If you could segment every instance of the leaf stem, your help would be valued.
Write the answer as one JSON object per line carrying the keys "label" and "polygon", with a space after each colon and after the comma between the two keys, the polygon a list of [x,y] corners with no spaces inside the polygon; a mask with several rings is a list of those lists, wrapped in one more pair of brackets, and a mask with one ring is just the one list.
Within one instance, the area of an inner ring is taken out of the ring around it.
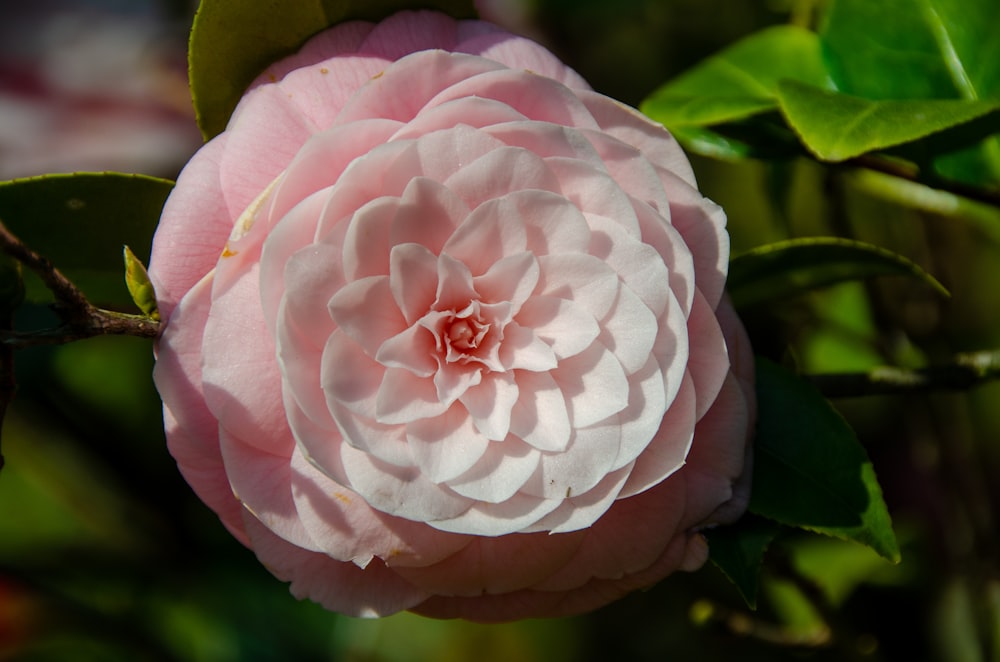
{"label": "leaf stem", "polygon": [[873,154],[866,154],[845,161],[846,165],[863,168],[927,186],[985,204],[1000,208],[1000,190],[972,186],[951,180],[936,178],[930,180],[921,176],[918,168],[912,164],[883,157]]}
{"label": "leaf stem", "polygon": [[0,221],[0,249],[36,273],[56,298],[53,307],[62,322],[58,327],[28,332],[21,332],[6,328],[0,329],[0,344],[10,349],[49,344],[60,344],[101,335],[127,335],[150,338],[155,338],[160,332],[160,323],[144,315],[134,315],[101,309],[90,303],[82,291],[59,271],[49,260],[29,248]]}
{"label": "leaf stem", "polygon": [[827,397],[834,398],[860,397],[874,395],[925,393],[935,391],[947,391],[966,390],[981,384],[1000,379],[1000,349],[955,355],[953,363],[916,369],[881,366],[866,372],[818,374],[805,376]]}

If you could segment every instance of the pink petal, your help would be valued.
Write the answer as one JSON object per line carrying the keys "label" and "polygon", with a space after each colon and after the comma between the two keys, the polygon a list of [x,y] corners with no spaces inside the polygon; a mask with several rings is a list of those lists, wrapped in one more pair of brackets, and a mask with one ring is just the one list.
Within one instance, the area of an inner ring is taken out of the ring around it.
{"label": "pink petal", "polygon": [[654,356],[650,356],[643,368],[629,376],[629,405],[618,415],[621,428],[621,444],[611,470],[615,471],[635,460],[646,448],[661,427],[668,403],[665,390],[663,375],[659,364]]}
{"label": "pink petal", "polygon": [[232,229],[235,215],[230,215],[223,198],[219,178],[219,166],[226,143],[226,134],[222,134],[208,143],[199,150],[180,174],[177,184],[166,201],[153,241],[149,272],[156,291],[159,310],[163,319],[167,319],[182,296],[214,267]]}
{"label": "pink petal", "polygon": [[[582,128],[598,128],[592,116],[573,91],[551,78],[505,68],[469,76],[451,84],[429,101],[427,105],[437,105],[455,99],[471,96],[477,96],[500,101],[532,120]],[[483,62],[490,62],[480,58],[473,58]],[[456,55],[452,57],[468,57]]]}
{"label": "pink petal", "polygon": [[551,296],[570,300],[584,308],[595,319],[602,319],[611,309],[614,304],[620,284],[617,274],[598,258],[584,254],[560,254],[539,257],[540,277],[536,295]]}
{"label": "pink petal", "polygon": [[321,386],[327,397],[328,404],[341,403],[353,412],[369,418],[375,418],[376,398],[382,380],[384,368],[364,353],[361,347],[356,343],[342,330],[337,330],[329,338],[322,357],[321,378]]}
{"label": "pink petal", "polygon": [[386,425],[394,425],[407,423],[421,419],[439,416],[447,410],[452,401],[440,399],[435,383],[432,379],[419,377],[408,370],[399,368],[387,368],[384,373],[376,398],[375,420]]}
{"label": "pink petal", "polygon": [[503,441],[509,432],[511,410],[518,398],[518,387],[511,373],[494,373],[486,374],[480,383],[467,389],[459,398],[471,418],[477,431],[491,441]]}
{"label": "pink petal", "polygon": [[258,450],[223,432],[220,438],[222,452],[228,477],[234,494],[251,514],[275,534],[297,546],[312,551],[319,551],[320,549],[301,523],[293,500],[291,491],[289,457],[278,456]]}
{"label": "pink petal", "polygon": [[630,497],[650,489],[675,473],[684,463],[692,444],[694,434],[696,397],[693,381],[686,377],[677,396],[665,414],[658,432],[636,460],[628,481],[620,494],[621,498]]}
{"label": "pink petal", "polygon": [[348,165],[357,157],[365,154],[375,147],[385,142],[400,127],[398,122],[380,119],[371,119],[355,122],[348,126],[337,127],[312,136],[300,146],[286,170],[274,194],[271,212],[276,221],[284,216],[298,203],[314,193],[335,184]]}
{"label": "pink petal", "polygon": [[438,368],[438,363],[435,359],[436,352],[435,339],[432,332],[420,325],[414,325],[385,341],[380,347],[375,357],[377,362],[389,368],[404,368],[419,377],[432,377]]}
{"label": "pink petal", "polygon": [[[238,216],[291,162],[298,150],[318,128],[304,116],[276,85],[262,85],[248,92],[242,99],[227,129],[227,141],[220,168],[220,181],[228,209],[233,217]],[[268,149],[260,149],[265,144]]]}
{"label": "pink petal", "polygon": [[458,26],[455,20],[442,13],[426,11],[399,13],[395,14],[378,23],[359,47],[360,52],[377,54],[391,60],[396,60],[408,54],[429,49],[440,49],[451,50],[457,40]]}
{"label": "pink petal", "polygon": [[502,63],[512,69],[528,71],[557,81],[570,88],[577,90],[590,90],[589,86],[583,78],[561,62],[545,48],[530,40],[502,33],[483,35],[463,41],[456,46],[456,51],[474,54]]}
{"label": "pink petal", "polygon": [[480,383],[482,379],[483,371],[482,365],[474,364],[464,365],[460,363],[441,363],[439,368],[433,379],[438,399],[449,406],[456,401],[470,388]]}
{"label": "pink petal", "polygon": [[455,403],[447,412],[433,419],[424,419],[407,424],[406,429],[407,440],[414,460],[428,479],[436,483],[442,483],[453,479],[466,472],[479,461],[489,444],[489,439],[476,429],[471,418],[463,406]]}
{"label": "pink petal", "polygon": [[581,160],[558,157],[552,157],[544,160],[559,179],[561,192],[569,200],[588,218],[595,216],[611,219],[637,239],[640,235],[638,223],[631,200],[618,183],[593,164]]}
{"label": "pink petal", "polygon": [[435,300],[438,286],[438,260],[436,255],[422,245],[414,243],[394,245],[390,254],[390,268],[389,279],[392,296],[405,319],[406,324],[411,325],[428,312]]}
{"label": "pink petal", "polygon": [[427,593],[414,587],[379,562],[372,562],[363,570],[353,563],[337,561],[324,554],[305,550],[285,541],[248,515],[247,527],[256,556],[277,578],[291,583],[290,590],[297,599],[308,598],[333,611],[354,616],[370,618],[389,615],[412,607],[428,597]]}
{"label": "pink petal", "polygon": [[329,314],[342,331],[362,347],[367,355],[374,357],[384,342],[407,328],[406,322],[393,300],[389,276],[370,276],[346,284],[335,293],[327,305]]}
{"label": "pink petal", "polygon": [[506,370],[519,370],[535,372],[543,372],[555,368],[558,364],[557,356],[549,344],[537,336],[532,329],[521,326],[515,322],[511,322],[504,327],[504,339],[500,349],[501,361]]}
{"label": "pink petal", "polygon": [[[354,414],[338,403],[332,403],[330,410],[345,443],[382,461],[398,467],[411,467],[415,462],[409,445],[406,439],[406,426],[381,424],[373,419]],[[328,448],[317,449],[316,444],[302,443],[303,447],[310,451],[310,456],[318,467],[337,481],[342,475],[342,471],[338,470],[333,462],[338,461],[340,444],[334,443],[339,437],[329,436],[325,443]],[[333,454],[337,454],[337,460],[332,459]],[[323,458],[331,458],[329,462]]]}
{"label": "pink petal", "polygon": [[343,466],[349,481],[349,486],[371,506],[387,514],[426,523],[458,516],[469,508],[472,502],[444,486],[438,485],[427,479],[417,467],[401,467],[390,465],[346,444],[341,447]]}
{"label": "pink petal", "polygon": [[348,55],[356,53],[360,45],[374,27],[374,23],[359,21],[348,21],[321,32],[308,40],[299,51],[282,59],[268,67],[251,85],[251,89],[259,85],[276,82],[284,77],[290,72],[339,55]]}
{"label": "pink petal", "polygon": [[482,275],[474,278],[474,288],[486,302],[511,302],[513,315],[534,290],[538,282],[539,270],[536,258],[529,252],[522,252],[500,258]]}
{"label": "pink petal", "polygon": [[560,387],[566,400],[573,426],[578,429],[594,424],[623,410],[628,404],[628,382],[622,366],[610,351],[596,341],[582,352],[562,360],[559,365],[551,374]]}
{"label": "pink petal", "polygon": [[699,420],[715,400],[729,371],[730,363],[726,343],[714,312],[698,292],[695,297],[691,315],[688,322],[688,331],[690,339],[690,353],[687,366],[697,390],[697,415]]}
{"label": "pink petal", "polygon": [[279,454],[289,452],[294,442],[287,425],[280,396],[281,376],[277,361],[274,340],[267,332],[260,304],[257,281],[257,267],[224,292],[213,291],[214,301],[206,323],[202,349],[204,362],[202,374],[206,402],[223,427],[247,443],[266,451]]}
{"label": "pink petal", "polygon": [[490,444],[482,458],[474,467],[461,476],[448,482],[448,486],[457,493],[480,502],[499,503],[506,501],[513,497],[537,469],[540,456],[539,452],[530,446],[513,437],[509,437],[501,443]]}
{"label": "pink petal", "polygon": [[372,276],[388,276],[390,269],[389,259],[390,249],[389,238],[391,225],[399,206],[399,198],[383,197],[367,203],[354,213],[347,230],[343,246],[344,255],[343,259],[344,271],[348,280],[355,280]]}
{"label": "pink petal", "polygon": [[[500,198],[516,191],[535,189],[559,193],[560,189],[559,181],[541,158],[527,150],[505,146],[494,149],[487,154],[469,162],[447,179],[443,183],[460,197],[472,210],[485,202]],[[515,219],[520,219],[522,215],[511,203],[495,209]],[[525,247],[523,243],[514,252],[524,251]],[[523,230],[524,224],[523,220],[517,224]]]}
{"label": "pink petal", "polygon": [[523,493],[542,498],[560,501],[587,493],[602,481],[610,471],[618,454],[621,437],[621,430],[617,420],[611,420],[604,424],[575,429],[566,449],[559,453],[543,453],[540,462],[540,470],[522,489]]}
{"label": "pink petal", "polygon": [[521,120],[507,122],[484,128],[484,132],[496,138],[509,146],[527,149],[541,157],[566,157],[594,163],[600,163],[599,153],[580,130],[561,125],[529,120]]}
{"label": "pink petal", "polygon": [[636,110],[598,93],[580,90],[577,94],[600,126],[601,130],[628,144],[637,147],[648,160],[660,167],[675,174],[692,187],[696,187],[694,173],[686,156],[677,141],[661,125],[650,120]]}
{"label": "pink petal", "polygon": [[[505,123],[520,121],[527,118],[502,102],[473,96],[456,99],[437,105],[424,107],[417,116],[399,129],[392,139],[408,139],[417,138],[434,132],[452,129],[461,124],[478,129]],[[486,133],[491,134],[492,130]]]}
{"label": "pink petal", "polygon": [[586,253],[590,242],[590,229],[583,215],[561,195],[547,191],[535,190],[523,190],[511,194],[506,198],[516,204],[527,233],[527,250],[537,256],[564,253]]}
{"label": "pink petal", "polygon": [[511,433],[538,450],[559,452],[565,449],[571,437],[570,421],[562,391],[552,377],[546,373],[521,372],[516,375],[520,393],[517,402],[512,409],[510,429]]}
{"label": "pink petal", "polygon": [[670,290],[676,297],[686,317],[690,312],[696,286],[693,256],[678,231],[669,224],[669,211],[663,216],[647,204],[633,200],[633,205],[640,225],[643,243],[653,247],[660,255],[668,271]]}
{"label": "pink petal", "polygon": [[401,197],[399,206],[390,228],[389,242],[394,248],[401,244],[412,243],[422,245],[435,255],[439,254],[446,241],[463,220],[468,216],[469,210],[456,195],[439,183],[426,177],[420,176],[412,179],[407,185]]}
{"label": "pink petal", "polygon": [[592,315],[572,300],[550,296],[532,296],[523,306],[516,319],[519,324],[533,331],[535,336],[547,343],[556,357],[560,359],[575,355],[587,348],[601,334],[601,329]]}
{"label": "pink petal", "polygon": [[520,494],[516,494],[509,499],[500,503],[476,502],[468,510],[452,518],[432,520],[427,523],[442,531],[481,536],[501,536],[513,534],[530,526],[558,507],[560,500],[546,500]]}
{"label": "pink petal", "polygon": [[406,122],[414,118],[441,90],[481,73],[499,69],[504,65],[481,58],[437,50],[428,50],[404,56],[387,67],[382,75],[374,76],[351,98],[337,118],[337,124],[345,124],[367,118],[384,118]]}
{"label": "pink petal", "polygon": [[358,89],[374,76],[385,69],[389,62],[386,58],[354,54],[342,54],[336,57],[318,59],[290,72],[278,83],[278,87],[290,100],[302,115],[315,126],[321,129],[331,126],[342,109]]}
{"label": "pink petal", "polygon": [[532,586],[549,575],[570,559],[580,545],[581,535],[551,536],[544,534],[499,536],[487,538],[479,537],[454,556],[430,567],[397,569],[400,575],[415,585],[427,588],[436,594],[478,596],[489,594],[502,594]]}
{"label": "pink petal", "polygon": [[669,213],[669,200],[657,171],[637,148],[621,141],[602,131],[581,130],[598,154],[598,158],[612,178],[621,184],[623,189],[633,198],[637,199],[664,213]]}
{"label": "pink petal", "polygon": [[589,217],[589,221],[593,231],[589,253],[602,259],[618,273],[620,278],[627,288],[637,296],[653,315],[658,317],[663,311],[671,294],[670,289],[664,286],[669,283],[670,274],[662,258],[656,249],[633,237],[617,223],[601,217]]}
{"label": "pink petal", "polygon": [[390,516],[373,509],[360,497],[352,491],[332,481],[297,452],[291,458],[291,484],[296,507],[302,524],[325,553],[338,560],[352,562],[363,569],[376,556],[391,566],[427,566],[446,559],[470,543],[471,538],[443,533],[424,524]]}
{"label": "pink petal", "polygon": [[661,177],[671,202],[670,211],[671,222],[681,235],[693,255],[697,286],[713,309],[721,299],[724,290],[728,267],[730,240],[726,228],[726,216],[721,207],[704,197],[695,189],[688,186],[680,179],[665,171],[660,172]]}
{"label": "pink petal", "polygon": [[274,332],[281,300],[291,291],[296,303],[292,307],[293,315],[310,321],[302,330],[305,335],[314,337],[320,346],[326,341],[324,332],[332,323],[326,310],[326,302],[344,281],[340,251],[334,252],[327,246],[312,243],[312,237],[326,201],[322,192],[308,198],[296,207],[274,228],[269,232],[262,248],[260,260],[260,292],[262,308],[270,331]]}
{"label": "pink petal", "polygon": [[475,289],[473,277],[468,266],[448,253],[443,253],[437,261],[437,290],[433,306],[435,311],[459,311],[465,308],[471,301],[479,298]]}
{"label": "pink petal", "polygon": [[598,340],[611,351],[621,364],[627,374],[632,374],[644,365],[650,356],[659,330],[656,318],[646,305],[627,287],[621,287],[614,307],[600,323],[601,331]]}
{"label": "pink petal", "polygon": [[553,534],[562,534],[588,528],[599,518],[604,515],[615,501],[628,476],[628,466],[608,474],[596,486],[579,496],[575,496],[564,500],[560,507],[535,524],[534,528],[540,531],[547,531]]}

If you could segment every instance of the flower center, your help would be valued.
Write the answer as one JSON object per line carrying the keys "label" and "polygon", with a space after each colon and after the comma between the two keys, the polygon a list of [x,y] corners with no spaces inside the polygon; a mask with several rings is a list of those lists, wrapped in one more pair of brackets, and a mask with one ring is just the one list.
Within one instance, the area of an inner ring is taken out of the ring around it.
{"label": "flower center", "polygon": [[475,358],[476,350],[484,343],[491,328],[491,324],[485,320],[477,302],[472,302],[464,309],[455,313],[453,317],[445,323],[442,334],[446,351],[446,362],[466,362],[471,359]]}

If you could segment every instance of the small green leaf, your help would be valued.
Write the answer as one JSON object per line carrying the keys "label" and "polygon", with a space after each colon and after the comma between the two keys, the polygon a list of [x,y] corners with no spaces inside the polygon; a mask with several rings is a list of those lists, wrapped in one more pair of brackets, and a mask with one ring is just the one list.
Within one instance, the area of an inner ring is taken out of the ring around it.
{"label": "small green leaf", "polygon": [[154,288],[144,265],[134,254],[128,246],[124,246],[123,253],[125,268],[125,280],[127,288],[134,303],[143,313],[155,320],[160,320],[155,292]]}
{"label": "small green leaf", "polygon": [[773,363],[762,359],[757,362],[758,421],[750,512],[789,525],[865,544],[891,562],[899,562],[899,548],[873,467],[851,428],[812,385]]}
{"label": "small green leaf", "polygon": [[[131,300],[121,285],[120,249],[124,241],[142,255],[149,255],[152,238],[164,203],[174,184],[170,181],[143,176],[114,173],[78,173],[70,175],[50,175],[0,182],[0,218],[15,235],[30,248],[47,258],[83,291],[93,303],[105,306],[130,306]],[[41,281],[26,274],[27,298],[32,301],[46,302],[52,299]]]}
{"label": "small green leaf", "polygon": [[782,527],[773,521],[751,515],[745,515],[742,519],[734,524],[704,531],[709,544],[711,561],[732,581],[749,607],[755,610],[760,581],[760,572],[766,550],[780,532]]}
{"label": "small green leaf", "polygon": [[671,129],[683,126],[705,126],[742,119],[777,108],[776,89],[779,81],[786,78],[808,82],[822,87],[829,84],[822,61],[819,40],[815,33],[792,26],[778,26],[761,31],[738,42],[657,89],[640,106],[642,112]]}
{"label": "small green leaf", "polygon": [[1000,119],[1000,103],[981,101],[947,100],[897,100],[875,101],[822,89],[795,81],[782,81],[778,86],[778,97],[782,113],[810,152],[823,161],[838,162],[870,152],[914,141],[993,113]]}
{"label": "small green leaf", "polygon": [[238,101],[252,81],[270,65],[296,51],[310,36],[338,23],[354,19],[377,21],[403,9],[438,9],[461,19],[476,16],[472,0],[302,0],[291,2],[276,0],[202,0],[193,25],[189,46],[189,74],[198,124],[206,141],[223,131]]}
{"label": "small green leaf", "polygon": [[792,297],[814,289],[848,281],[886,275],[904,275],[917,277],[946,297],[950,295],[939,281],[908,259],[885,249],[863,242],[835,237],[805,237],[767,244],[733,257],[730,264],[728,286],[736,307],[752,306],[766,301]]}

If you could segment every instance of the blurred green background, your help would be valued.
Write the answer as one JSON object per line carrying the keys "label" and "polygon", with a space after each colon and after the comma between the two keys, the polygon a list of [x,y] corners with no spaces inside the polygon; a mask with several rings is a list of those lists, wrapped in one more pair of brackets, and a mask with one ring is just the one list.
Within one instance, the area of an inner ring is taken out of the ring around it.
{"label": "blurred green background", "polygon": [[[858,545],[806,535],[783,538],[769,551],[758,609],[752,612],[715,567],[670,577],[654,588],[582,617],[488,626],[400,615],[374,622],[341,617],[294,599],[191,493],[165,449],[159,403],[151,381],[151,343],[133,338],[101,338],[60,347],[25,350],[16,355],[18,395],[4,423],[2,447],[7,464],[0,473],[0,660],[295,660],[396,661],[777,660],[850,660],[995,662],[1000,659],[1000,549],[996,512],[1000,504],[1000,384],[982,385],[968,392],[842,399],[834,403],[854,426],[875,463],[903,550],[903,563],[893,567]],[[957,352],[1000,348],[1000,211],[951,201],[902,199],[876,175],[828,170],[805,160],[729,163],[692,158],[702,190],[728,209],[734,252],[792,236],[836,235],[866,240],[910,257],[954,293],[947,301],[916,280],[892,278],[832,288],[777,305],[743,311],[757,352],[812,373],[860,370],[883,364],[915,367],[947,361]],[[183,88],[185,38],[193,8],[190,2],[45,1],[0,12],[0,126],[21,127],[17,133],[0,128],[0,171],[5,177],[88,169],[116,169],[172,177],[199,142]],[[770,24],[811,21],[817,3],[782,0],[538,0],[517,4],[527,28],[600,90],[635,106],[658,85],[734,40]],[[69,24],[83,34],[100,24],[102,41],[90,44],[75,76],[64,77]],[[122,86],[121,44],[138,49]],[[131,128],[163,139],[129,143],[123,132]],[[41,111],[54,113],[48,125],[24,119]],[[30,308],[23,321],[44,320],[45,310]],[[120,55],[103,53],[110,40]]]}

